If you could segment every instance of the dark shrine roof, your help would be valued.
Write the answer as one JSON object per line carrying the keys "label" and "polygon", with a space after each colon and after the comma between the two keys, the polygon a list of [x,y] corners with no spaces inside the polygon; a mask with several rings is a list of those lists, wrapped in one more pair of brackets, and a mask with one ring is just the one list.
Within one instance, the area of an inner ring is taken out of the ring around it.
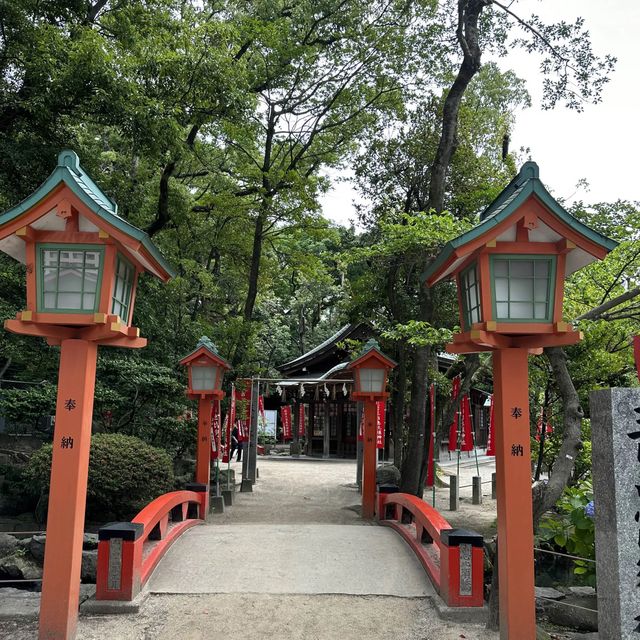
{"label": "dark shrine roof", "polygon": [[319,345],[302,355],[278,366],[280,373],[286,377],[315,377],[310,374],[324,374],[338,365],[349,360],[349,353],[344,349],[337,344],[346,339],[361,340],[374,336],[374,330],[366,323],[351,323],[344,326],[337,332]]}

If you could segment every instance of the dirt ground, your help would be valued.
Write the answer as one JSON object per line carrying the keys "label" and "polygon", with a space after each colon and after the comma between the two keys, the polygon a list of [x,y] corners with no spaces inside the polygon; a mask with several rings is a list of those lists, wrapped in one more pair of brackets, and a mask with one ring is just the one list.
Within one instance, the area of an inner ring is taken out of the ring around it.
{"label": "dirt ground", "polygon": [[[188,596],[164,595],[151,596],[140,613],[134,616],[80,617],[78,640],[151,640],[170,638],[185,640],[202,640],[214,638],[233,640],[386,640],[390,638],[400,640],[496,640],[497,636],[476,625],[461,626],[439,620],[428,600],[366,596],[311,595],[286,596],[231,594]],[[9,640],[32,640],[38,636],[36,622],[27,624],[0,623],[0,637]]]}

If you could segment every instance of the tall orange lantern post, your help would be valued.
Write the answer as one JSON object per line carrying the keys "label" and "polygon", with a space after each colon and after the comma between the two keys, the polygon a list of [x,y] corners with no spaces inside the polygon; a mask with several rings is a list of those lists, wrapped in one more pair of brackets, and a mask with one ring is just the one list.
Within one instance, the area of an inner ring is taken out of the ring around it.
{"label": "tall orange lantern post", "polygon": [[388,374],[397,364],[382,353],[376,341],[372,339],[366,343],[361,353],[348,365],[348,369],[354,371],[354,389],[351,399],[363,401],[364,405],[364,436],[363,459],[362,502],[362,518],[368,520],[373,519],[375,510],[376,475],[377,457],[377,420],[376,403],[387,399],[389,394],[386,390]]}
{"label": "tall orange lantern post", "polygon": [[573,218],[548,192],[540,180],[538,165],[527,161],[518,174],[482,215],[478,226],[448,243],[424,275],[428,287],[451,276],[457,283],[461,331],[446,348],[451,353],[493,352],[493,358],[496,449],[500,615],[500,639],[534,640],[536,636],[531,488],[530,428],[528,386],[528,354],[541,354],[542,347],[574,345],[582,336],[562,319],[564,281],[570,274],[597,259],[603,259],[617,244]]}
{"label": "tall orange lantern post", "polygon": [[219,402],[224,396],[222,389],[222,383],[225,371],[231,368],[230,364],[219,356],[216,346],[208,337],[202,336],[197,344],[195,350],[181,360],[180,364],[188,368],[188,390],[187,394],[189,398],[198,400],[198,440],[196,454],[196,463],[195,482],[206,485],[207,500],[205,513],[208,513],[210,476],[212,410],[215,402]]}
{"label": "tall orange lantern post", "polygon": [[117,206],[82,169],[74,151],[63,151],[52,174],[32,195],[0,216],[0,250],[26,265],[26,307],[15,319],[5,320],[5,328],[14,333],[42,337],[51,345],[60,346],[60,360],[40,616],[39,638],[74,639],[77,623],[86,494],[97,354],[98,345],[132,348],[143,348],[147,342],[131,324],[138,276],[146,271],[166,282],[171,276],[171,270],[147,235],[118,216]]}

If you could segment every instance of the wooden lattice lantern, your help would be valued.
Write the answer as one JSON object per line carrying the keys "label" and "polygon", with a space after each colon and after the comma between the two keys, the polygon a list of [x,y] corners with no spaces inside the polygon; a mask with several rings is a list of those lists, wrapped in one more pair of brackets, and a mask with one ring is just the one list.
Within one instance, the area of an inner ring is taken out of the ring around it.
{"label": "wooden lattice lantern", "polygon": [[50,176],[32,195],[0,216],[0,250],[26,265],[27,279],[26,309],[13,320],[7,320],[4,327],[13,332],[47,337],[50,344],[55,344],[66,338],[80,338],[114,346],[142,347],[146,344],[135,327],[131,326],[138,278],[144,270],[166,282],[172,275],[172,271],[148,236],[119,216],[117,206],[93,181],[80,166],[78,157],[73,151],[65,150],[59,154],[57,166]]}
{"label": "wooden lattice lantern", "polygon": [[372,339],[367,342],[359,355],[349,363],[348,369],[354,371],[354,390],[351,398],[358,400],[379,400],[386,399],[390,394],[386,391],[388,372],[395,367],[396,363],[381,352],[378,343]]}
{"label": "wooden lattice lantern", "polygon": [[568,345],[579,342],[581,335],[562,319],[564,281],[571,273],[604,256],[616,246],[615,242],[591,229],[569,214],[548,192],[540,180],[538,165],[527,161],[518,174],[481,216],[481,224],[447,244],[425,275],[427,286],[453,276],[457,283],[461,331],[446,348],[453,353],[492,351],[495,429],[500,631],[501,637],[522,640],[536,640],[530,435],[528,376],[528,355],[545,347]]}
{"label": "wooden lattice lantern", "polygon": [[597,259],[601,259],[616,246],[615,242],[588,227],[572,216],[550,195],[540,180],[538,165],[530,161],[524,164],[520,172],[482,215],[479,225],[448,243],[424,276],[429,287],[444,279],[454,278],[457,284],[461,332],[447,348],[449,352],[460,353],[515,347],[539,348],[549,346],[568,345],[579,341],[581,335],[562,319],[564,282],[569,275]]}
{"label": "wooden lattice lantern", "polygon": [[231,368],[230,364],[220,356],[214,343],[208,337],[202,336],[197,344],[195,350],[181,360],[180,364],[188,368],[188,396],[193,399],[209,396],[215,399],[221,399],[224,395],[222,384],[225,372]]}

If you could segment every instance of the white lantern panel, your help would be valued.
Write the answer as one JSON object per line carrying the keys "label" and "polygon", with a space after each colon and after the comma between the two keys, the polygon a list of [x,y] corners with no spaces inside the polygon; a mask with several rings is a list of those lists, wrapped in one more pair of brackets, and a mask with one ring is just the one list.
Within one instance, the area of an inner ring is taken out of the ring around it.
{"label": "white lantern panel", "polygon": [[515,302],[510,304],[510,319],[528,319],[533,317],[533,304],[531,303]]}
{"label": "white lantern panel", "polygon": [[496,278],[495,283],[495,289],[496,301],[508,301],[509,297],[509,282],[507,278]]}
{"label": "white lantern panel", "polygon": [[533,279],[515,278],[510,279],[510,300],[517,302],[525,302],[533,300]]}
{"label": "white lantern panel", "polygon": [[193,391],[203,392],[206,391],[214,391],[218,367],[214,366],[191,366],[191,387]]}
{"label": "white lantern panel", "polygon": [[479,284],[477,276],[476,266],[475,264],[462,273],[461,278],[463,309],[463,317],[467,330],[474,323],[480,322],[481,318],[480,295]]}
{"label": "white lantern panel", "polygon": [[112,299],[112,313],[118,316],[126,322],[129,322],[130,311],[130,307],[135,271],[133,266],[125,260],[119,254],[117,259],[115,279],[114,281]]}
{"label": "white lantern panel", "polygon": [[65,249],[63,244],[55,248],[39,248],[39,262],[40,276],[39,280],[40,294],[40,311],[88,313],[94,312],[97,299],[101,250]]}
{"label": "white lantern panel", "polygon": [[360,384],[360,388],[361,392],[370,393],[382,393],[384,384],[385,374],[384,369],[375,369],[363,368],[359,370]]}
{"label": "white lantern panel", "polygon": [[496,320],[500,321],[539,322],[550,322],[549,315],[553,305],[552,267],[556,258],[552,256],[540,256],[522,257],[518,256],[500,257],[496,256],[492,258],[493,290]]}

